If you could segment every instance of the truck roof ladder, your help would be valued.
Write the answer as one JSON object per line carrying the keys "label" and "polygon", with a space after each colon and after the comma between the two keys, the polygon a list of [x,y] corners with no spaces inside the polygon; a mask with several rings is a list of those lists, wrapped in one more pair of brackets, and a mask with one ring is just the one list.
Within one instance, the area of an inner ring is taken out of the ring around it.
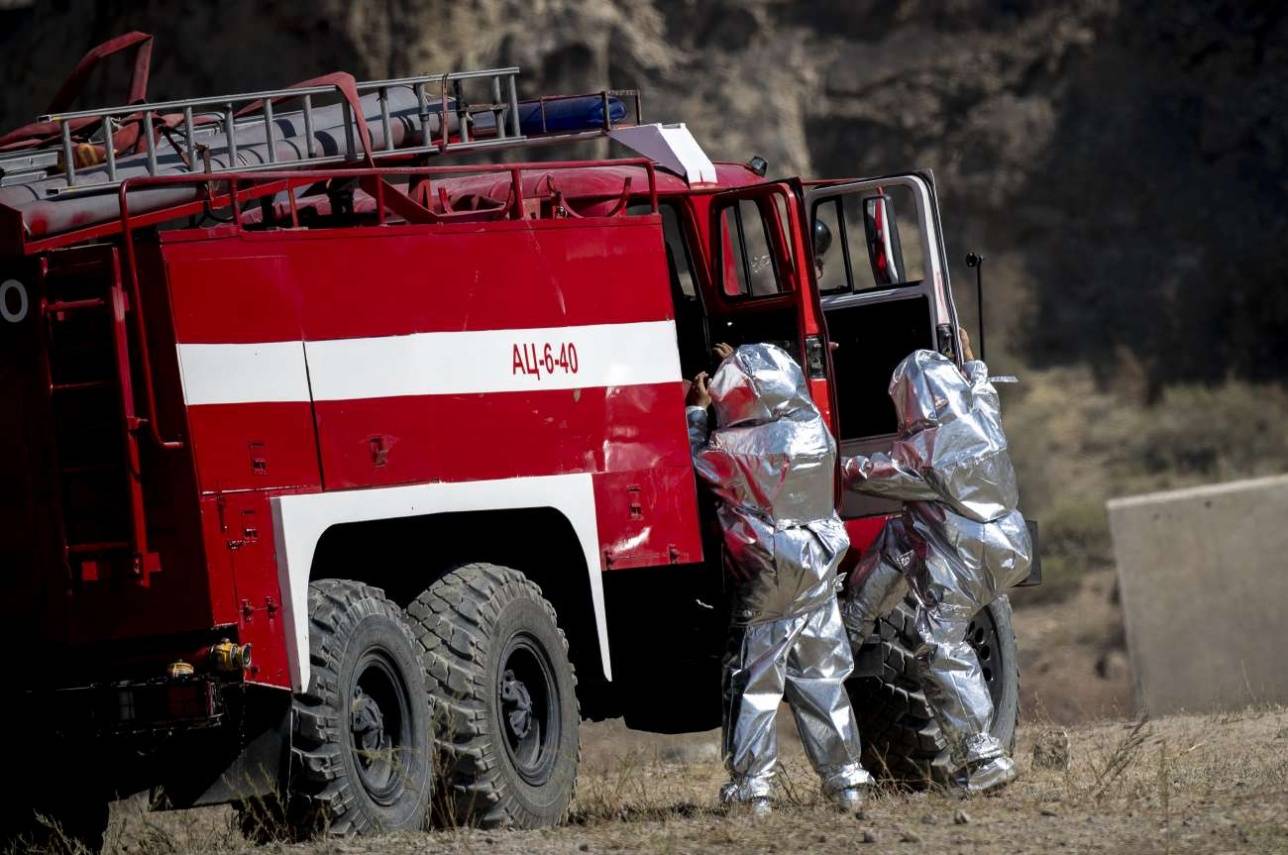
{"label": "truck roof ladder", "polygon": [[[347,163],[374,165],[379,160],[523,146],[538,141],[566,141],[607,134],[619,127],[640,123],[640,94],[634,90],[610,90],[584,95],[556,95],[521,102],[517,95],[518,67],[504,67],[359,82],[341,72],[291,87],[46,114],[37,119],[56,135],[41,147],[0,154],[0,181],[5,185],[40,183],[43,197],[55,199],[110,191],[128,176],[317,168]],[[567,109],[571,101],[588,110],[579,125],[568,121]],[[465,90],[483,87],[484,99],[467,101]],[[279,104],[298,100],[298,110],[279,111]],[[334,103],[319,106],[317,100],[334,99]]]}
{"label": "truck roof ladder", "polygon": [[[140,100],[123,106],[46,113],[37,122],[0,137],[0,250],[29,254],[108,234],[99,227],[119,219],[116,190],[136,179],[214,176],[420,165],[439,155],[499,150],[604,137],[641,123],[641,98],[637,90],[615,90],[518,100],[517,67],[499,67],[360,82],[347,73],[333,73],[284,88],[161,101]],[[194,200],[195,183],[137,200],[133,211],[155,223]]]}

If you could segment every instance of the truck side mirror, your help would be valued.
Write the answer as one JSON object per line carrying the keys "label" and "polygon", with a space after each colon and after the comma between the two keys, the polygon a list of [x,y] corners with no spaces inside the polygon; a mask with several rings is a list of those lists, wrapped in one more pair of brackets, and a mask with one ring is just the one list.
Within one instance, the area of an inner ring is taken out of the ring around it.
{"label": "truck side mirror", "polygon": [[904,281],[904,264],[893,202],[882,192],[864,200],[864,223],[873,278],[877,286],[893,285]]}

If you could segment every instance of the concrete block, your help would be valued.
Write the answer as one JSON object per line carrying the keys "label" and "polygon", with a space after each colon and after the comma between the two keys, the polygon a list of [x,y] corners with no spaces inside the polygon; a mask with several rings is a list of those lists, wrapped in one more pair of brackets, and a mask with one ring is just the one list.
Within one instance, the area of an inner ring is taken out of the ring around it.
{"label": "concrete block", "polygon": [[1110,500],[1108,506],[1129,649],[1140,705],[1149,715],[1235,710],[1256,703],[1288,703],[1288,476],[1277,476]]}

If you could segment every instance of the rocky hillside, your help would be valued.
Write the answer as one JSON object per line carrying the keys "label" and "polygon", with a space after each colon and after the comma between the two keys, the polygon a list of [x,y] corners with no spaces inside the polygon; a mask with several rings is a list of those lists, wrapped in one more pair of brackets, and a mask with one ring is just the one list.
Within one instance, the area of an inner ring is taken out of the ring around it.
{"label": "rocky hillside", "polygon": [[[640,85],[651,118],[687,121],[715,157],[740,160],[760,152],[778,174],[874,174],[917,166],[934,169],[942,189],[951,253],[980,248],[990,256],[990,324],[1011,334],[993,341],[1024,362],[1090,361],[1107,378],[1126,365],[1156,389],[1178,379],[1214,381],[1233,374],[1274,380],[1288,375],[1288,186],[1288,22],[1275,5],[1190,0],[1161,11],[1145,0],[1004,0],[404,0],[277,2],[178,0],[0,0],[0,118],[11,127],[40,111],[71,64],[90,45],[131,28],[155,33],[153,97],[279,85],[340,68],[368,77],[510,62],[524,67],[528,93]],[[118,75],[97,93],[106,102],[124,90]],[[961,266],[954,269],[964,293],[969,281]]]}

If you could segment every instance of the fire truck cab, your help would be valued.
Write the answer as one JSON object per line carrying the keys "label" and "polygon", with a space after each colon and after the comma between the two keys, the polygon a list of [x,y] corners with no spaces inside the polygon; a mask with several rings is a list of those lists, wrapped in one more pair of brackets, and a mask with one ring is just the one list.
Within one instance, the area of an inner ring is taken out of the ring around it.
{"label": "fire truck cab", "polygon": [[[411,829],[431,820],[531,827],[556,823],[567,813],[577,770],[579,721],[622,716],[631,727],[673,733],[718,727],[726,605],[709,497],[695,483],[684,424],[685,378],[712,367],[713,344],[772,341],[797,356],[844,452],[888,446],[896,426],[886,387],[893,365],[919,346],[958,356],[957,320],[932,175],[923,171],[863,180],[766,180],[764,162],[712,165],[683,126],[644,125],[632,92],[518,101],[513,68],[362,83],[338,74],[286,90],[50,115],[0,139],[0,433],[13,453],[0,462],[3,601],[10,628],[38,646],[17,669],[6,713],[42,761],[27,803],[9,811],[4,834],[33,834],[32,812],[55,816],[76,838],[97,846],[111,799],[148,789],[157,809],[232,802],[254,836]],[[907,613],[881,620],[861,652],[851,690],[873,767],[906,779],[929,774],[940,744],[907,662]],[[971,630],[999,709],[996,732],[1013,739],[1017,688],[1015,644],[1004,597]],[[601,160],[429,165],[442,156],[609,137],[645,156]],[[837,493],[858,556],[897,505]],[[151,43],[123,36],[100,53]]]}

